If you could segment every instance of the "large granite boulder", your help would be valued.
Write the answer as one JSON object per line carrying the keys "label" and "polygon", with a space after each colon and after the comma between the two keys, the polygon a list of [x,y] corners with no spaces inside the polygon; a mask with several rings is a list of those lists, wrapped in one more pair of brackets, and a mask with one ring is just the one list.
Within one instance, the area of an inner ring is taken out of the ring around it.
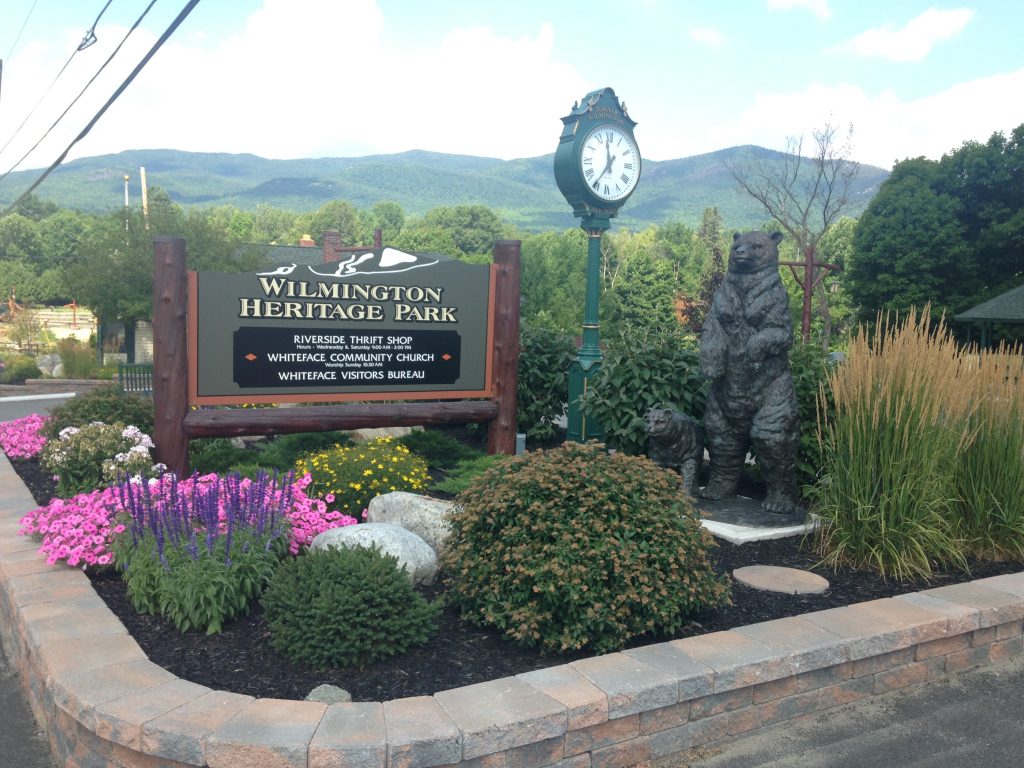
{"label": "large granite boulder", "polygon": [[310,547],[312,551],[358,547],[377,548],[383,553],[397,558],[399,567],[404,568],[413,585],[434,583],[438,570],[438,559],[434,550],[419,536],[397,525],[382,523],[366,523],[327,530],[315,537]]}
{"label": "large granite boulder", "polygon": [[452,502],[406,492],[391,492],[376,497],[369,502],[366,519],[367,523],[386,523],[400,526],[417,535],[433,548],[439,559],[443,553],[450,531],[450,526],[447,518],[452,506]]}

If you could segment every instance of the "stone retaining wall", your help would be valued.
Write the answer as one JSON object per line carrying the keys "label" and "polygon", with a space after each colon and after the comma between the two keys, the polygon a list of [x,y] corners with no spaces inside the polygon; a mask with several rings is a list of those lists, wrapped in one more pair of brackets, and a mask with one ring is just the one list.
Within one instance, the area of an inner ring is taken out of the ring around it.
{"label": "stone retaining wall", "polygon": [[1001,576],[625,651],[426,696],[376,703],[331,704],[265,699],[212,690],[178,678],[150,662],[79,571],[45,564],[32,541],[18,535],[17,518],[35,504],[0,454],[0,636],[39,721],[47,725],[56,761],[69,766],[169,766],[339,768],[426,768],[456,764],[474,768],[612,768],[642,765],[770,724],[927,681],[939,675],[1000,661],[1024,652],[1024,573]]}

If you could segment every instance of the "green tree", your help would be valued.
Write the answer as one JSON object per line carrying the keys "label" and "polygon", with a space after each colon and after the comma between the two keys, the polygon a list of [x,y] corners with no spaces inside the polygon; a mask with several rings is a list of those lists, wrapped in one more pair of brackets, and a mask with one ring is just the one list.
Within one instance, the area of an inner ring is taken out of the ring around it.
{"label": "green tree", "polygon": [[507,238],[511,230],[492,209],[482,205],[455,205],[435,208],[427,212],[422,222],[426,227],[437,227],[447,230],[451,235],[457,249],[463,254],[491,254],[495,240]]}
{"label": "green tree", "polygon": [[427,252],[455,256],[459,252],[451,233],[448,229],[437,226],[427,226],[420,224],[406,227],[396,236],[391,244],[396,248],[409,252]]}
{"label": "green tree", "polygon": [[[1024,123],[1013,130],[1008,138],[997,132],[986,143],[968,142],[934,162],[920,157],[897,163],[857,224],[848,280],[844,281],[862,319],[871,320],[878,309],[904,310],[930,302],[933,314],[954,315],[1020,284],[1024,278]],[[1001,335],[1011,339],[1020,329],[1005,329]]]}
{"label": "green tree", "polygon": [[387,244],[393,243],[405,225],[406,218],[405,211],[399,203],[392,201],[382,201],[373,205],[368,214],[364,217],[365,227],[361,241],[367,244],[372,241],[374,231],[379,227],[382,233],[382,243]]}
{"label": "green tree", "polygon": [[921,308],[930,301],[934,313],[964,305],[964,266],[970,267],[970,252],[959,217],[961,205],[953,196],[935,191],[935,183],[939,174],[938,164],[923,157],[898,162],[861,217],[854,233],[854,252],[849,262],[843,283],[858,310],[859,320],[871,322],[880,310],[907,311],[912,305]]}
{"label": "green tree", "polygon": [[560,233],[547,232],[523,236],[521,250],[521,293],[523,301],[522,314],[524,321],[548,329],[574,335],[579,333],[583,316],[586,282],[587,237],[581,229],[575,228]]}
{"label": "green tree", "polygon": [[0,218],[0,259],[22,261],[29,264],[38,264],[41,252],[41,243],[38,224],[35,220],[18,213],[13,213]]}
{"label": "green tree", "polygon": [[[283,244],[289,241],[289,232],[297,227],[296,221],[297,214],[275,208],[263,203],[258,203],[253,214],[253,226],[249,242],[264,244],[279,243]],[[322,233],[310,233],[318,236]]]}
{"label": "green tree", "polygon": [[57,268],[61,269],[72,261],[94,222],[94,217],[70,210],[62,209],[51,214],[40,221],[38,226],[41,248],[38,263],[41,269]]}
{"label": "green tree", "polygon": [[616,324],[609,328],[610,332],[625,326],[665,328],[679,325],[674,310],[675,294],[675,283],[672,264],[669,260],[657,258],[646,251],[639,251],[628,258],[622,268],[614,291]]}
{"label": "green tree", "polygon": [[342,246],[365,245],[366,243],[360,242],[362,231],[359,211],[347,201],[336,200],[326,203],[317,210],[311,213],[300,215],[292,229],[293,239],[296,243],[303,233],[311,235],[318,243],[322,242],[322,233],[329,231],[336,231],[340,233]]}

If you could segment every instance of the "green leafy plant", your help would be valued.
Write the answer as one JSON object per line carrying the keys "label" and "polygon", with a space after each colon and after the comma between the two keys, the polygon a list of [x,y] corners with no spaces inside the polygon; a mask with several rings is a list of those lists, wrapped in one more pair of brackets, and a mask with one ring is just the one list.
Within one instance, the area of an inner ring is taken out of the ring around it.
{"label": "green leafy plant", "polygon": [[525,324],[521,327],[517,393],[517,430],[526,434],[528,439],[540,441],[550,440],[556,435],[555,422],[564,412],[568,387],[568,368],[575,351],[572,338],[558,332],[538,326]]}
{"label": "green leafy plant", "polygon": [[57,493],[65,498],[114,484],[124,476],[149,478],[158,476],[167,469],[163,464],[154,464],[150,451],[153,447],[152,439],[135,426],[95,422],[81,426],[62,429],[57,439],[48,441],[40,454],[40,462],[43,468],[57,476]]}
{"label": "green leafy plant", "polygon": [[24,355],[9,355],[4,361],[3,367],[0,371],[0,383],[22,383],[27,379],[41,378],[42,374],[36,363],[34,358]]}
{"label": "green leafy plant", "polygon": [[509,457],[498,454],[484,454],[474,458],[458,462],[445,478],[431,486],[435,490],[454,495],[458,494],[467,489],[476,477]]}
{"label": "green leafy plant", "polygon": [[298,459],[295,466],[298,477],[309,474],[313,480],[306,493],[325,499],[330,509],[348,514],[359,519],[370,500],[381,494],[396,491],[416,492],[425,489],[429,478],[425,462],[392,438],[384,437],[353,446],[337,446]]}
{"label": "green leafy plant", "polygon": [[127,532],[114,539],[111,547],[117,568],[122,571],[130,601],[137,611],[166,617],[181,632],[197,628],[211,634],[221,631],[224,622],[246,612],[263,590],[288,547],[289,531],[286,521],[293,499],[292,477],[272,482],[264,475],[254,481],[238,477],[195,477],[180,481],[173,475],[165,475],[155,485],[124,483],[119,486],[121,504],[126,511]]}
{"label": "green leafy plant", "polygon": [[632,638],[657,631],[675,632],[692,612],[729,602],[728,581],[715,575],[706,554],[712,543],[675,475],[642,457],[607,453],[600,444],[567,443],[559,448],[513,457],[483,473],[459,498],[451,518],[451,535],[443,559],[449,598],[469,621],[497,628],[519,643],[556,651],[589,648],[602,653],[620,648]]}
{"label": "green leafy plant", "polygon": [[455,438],[441,431],[434,429],[416,430],[398,438],[398,442],[423,459],[429,467],[446,470],[452,468],[460,462],[476,458],[484,454],[480,451],[466,445]]}
{"label": "green leafy plant", "polygon": [[330,449],[336,446],[350,446],[353,441],[347,433],[334,431],[298,433],[277,436],[272,440],[262,444],[255,460],[261,466],[283,470],[292,468],[299,457],[311,453]]}
{"label": "green leafy plant", "polygon": [[797,399],[800,434],[797,457],[798,483],[802,489],[813,485],[821,473],[824,462],[817,434],[817,406],[819,393],[825,398],[823,412],[826,419],[832,411],[832,396],[827,384],[829,372],[836,366],[818,344],[813,343],[803,344],[798,341],[790,351],[789,356],[793,381]]}
{"label": "green leafy plant", "polygon": [[406,651],[412,646],[423,643],[434,634],[440,605],[429,603],[413,589],[406,574],[399,568],[395,557],[383,554],[379,550],[359,547],[353,549],[316,551],[280,563],[262,597],[266,619],[271,632],[271,646],[289,658],[318,667],[362,666]]}
{"label": "green leafy plant", "polygon": [[116,384],[103,384],[90,391],[69,399],[52,411],[52,417],[47,426],[47,436],[55,439],[62,429],[72,426],[77,427],[94,422],[131,424],[148,434],[152,434],[154,421],[153,401],[124,393]]}
{"label": "green leafy plant", "polygon": [[189,466],[196,472],[200,474],[217,473],[226,473],[233,465],[252,460],[254,456],[254,452],[235,446],[229,438],[197,438],[189,441]]}
{"label": "green leafy plant", "polygon": [[633,328],[625,328],[620,336],[610,342],[601,368],[581,402],[586,413],[596,418],[603,428],[606,441],[618,449],[631,454],[642,453],[647,443],[644,418],[651,408],[668,406],[694,417],[702,416],[706,394],[706,384],[700,372],[698,351],[695,340],[677,328]]}

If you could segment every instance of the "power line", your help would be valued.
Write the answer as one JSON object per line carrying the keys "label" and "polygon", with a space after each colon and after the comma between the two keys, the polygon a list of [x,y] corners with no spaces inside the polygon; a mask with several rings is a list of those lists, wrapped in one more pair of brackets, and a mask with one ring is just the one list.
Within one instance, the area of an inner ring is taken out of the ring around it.
{"label": "power line", "polygon": [[[56,76],[18,127],[0,149],[1,155],[31,118],[40,105],[59,80],[77,54],[89,47],[96,42],[95,28],[113,0],[108,0],[91,26],[86,32],[81,43],[72,53]],[[0,78],[2,78],[2,62],[0,62]]]}
{"label": "power line", "polygon": [[49,135],[74,106],[115,57],[128,39],[138,27],[155,4],[157,0],[152,0],[110,55],[79,93],[36,142],[7,171],[0,175],[0,182],[20,165]]}
{"label": "power line", "polygon": [[13,54],[22,34],[28,23],[35,9],[38,0],[33,0],[32,4],[17,34],[9,52],[7,58],[9,60]]}
{"label": "power line", "polygon": [[[7,58],[9,61],[16,47],[25,28],[33,13],[38,0],[34,0],[17,34],[9,52]],[[0,59],[0,94],[2,94],[3,59]]]}
{"label": "power line", "polygon": [[27,190],[18,197],[14,203],[3,212],[0,216],[7,215],[40,185],[63,161],[74,146],[87,135],[107,110],[133,81],[167,40],[187,17],[200,0],[190,0],[170,25],[133,70],[85,127],[71,142],[61,154]]}

